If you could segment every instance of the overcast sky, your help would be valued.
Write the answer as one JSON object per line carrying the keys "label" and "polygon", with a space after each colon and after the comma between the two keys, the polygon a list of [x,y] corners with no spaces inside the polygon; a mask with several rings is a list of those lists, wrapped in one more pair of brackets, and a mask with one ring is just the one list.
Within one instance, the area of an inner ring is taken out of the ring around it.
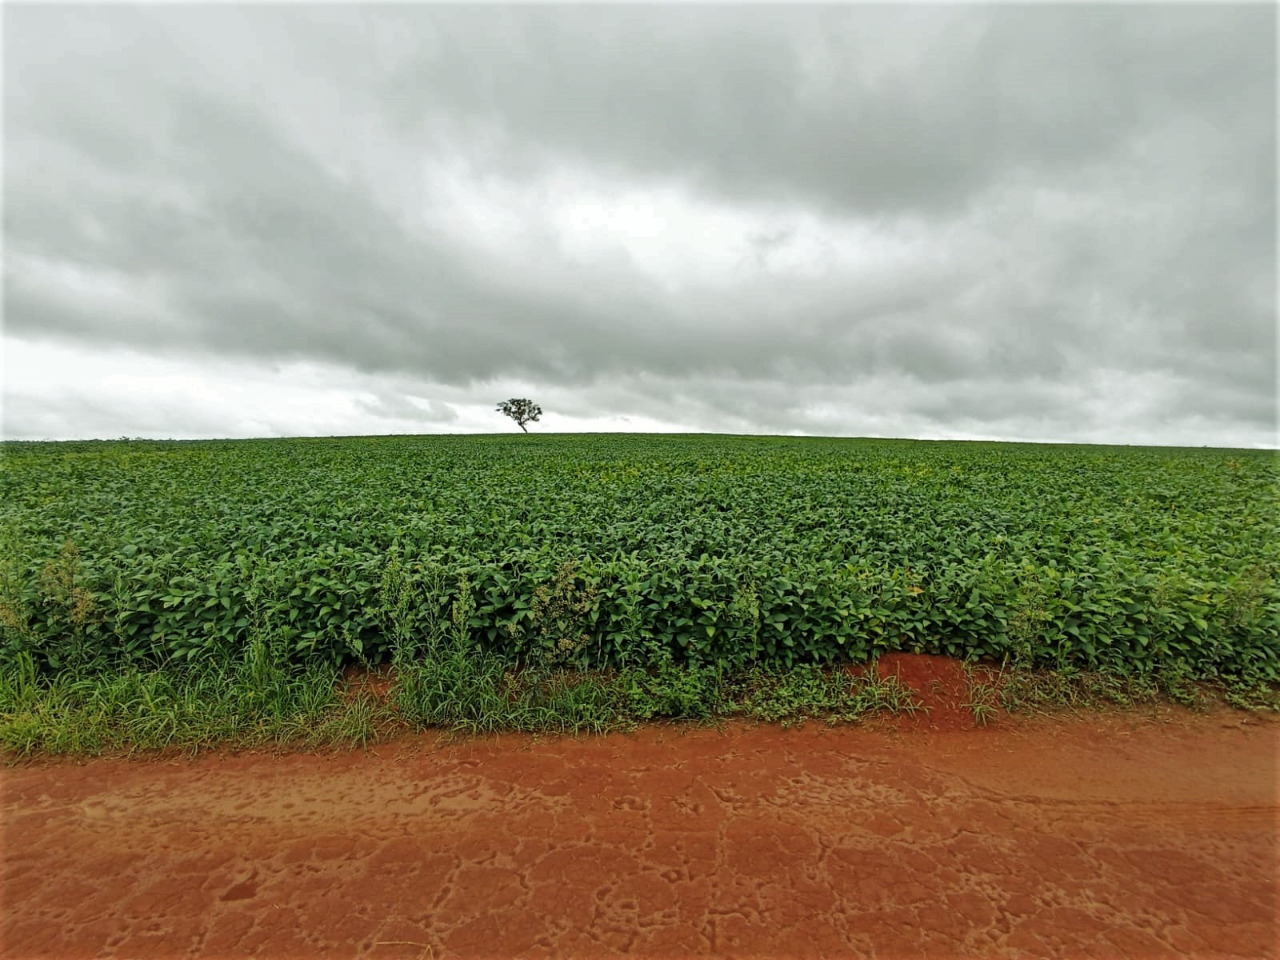
{"label": "overcast sky", "polygon": [[546,410],[535,431],[658,430],[1247,446],[1277,444],[1276,205],[1276,9],[1275,5],[513,6],[64,6],[4,5],[4,435],[9,438],[192,437],[511,431],[495,402],[528,395]]}

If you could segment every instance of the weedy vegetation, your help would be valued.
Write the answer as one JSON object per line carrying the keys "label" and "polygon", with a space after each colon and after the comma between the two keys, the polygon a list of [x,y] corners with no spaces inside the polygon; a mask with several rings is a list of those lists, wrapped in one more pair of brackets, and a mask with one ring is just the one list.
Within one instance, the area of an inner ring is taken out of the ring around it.
{"label": "weedy vegetation", "polygon": [[[5,443],[0,467],[0,744],[14,753],[214,744],[366,742],[397,723],[465,730],[599,731],[657,718],[845,718],[914,706],[905,689],[842,669],[892,651],[939,653],[1006,667],[998,682],[972,680],[968,699],[979,721],[1010,707],[1167,697],[1193,703],[1209,683],[1239,706],[1274,709],[1280,676],[1280,469],[1269,451],[713,436],[525,435],[162,442]],[[392,696],[351,693],[339,680],[349,666],[391,664]]]}

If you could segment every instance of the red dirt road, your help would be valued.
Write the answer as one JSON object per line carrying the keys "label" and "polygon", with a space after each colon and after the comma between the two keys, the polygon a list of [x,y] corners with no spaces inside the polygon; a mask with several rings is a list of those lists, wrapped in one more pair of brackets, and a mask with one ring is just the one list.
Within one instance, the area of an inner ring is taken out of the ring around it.
{"label": "red dirt road", "polygon": [[340,755],[222,755],[163,762],[109,760],[13,767],[3,770],[3,955],[7,957],[594,957],[625,954],[654,957],[1271,957],[1277,952],[1277,724],[1226,710],[1199,716],[1166,710],[1065,720],[1003,721],[989,729],[931,729],[927,722],[884,728],[731,726],[723,730],[650,728],[636,734],[578,739],[497,738],[453,743],[428,737]]}

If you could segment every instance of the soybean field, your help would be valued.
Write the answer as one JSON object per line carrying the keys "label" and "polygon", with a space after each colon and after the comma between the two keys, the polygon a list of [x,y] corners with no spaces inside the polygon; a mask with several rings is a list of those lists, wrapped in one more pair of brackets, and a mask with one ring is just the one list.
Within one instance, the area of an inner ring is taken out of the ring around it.
{"label": "soybean field", "polygon": [[239,656],[255,636],[268,635],[292,664],[378,664],[449,635],[474,653],[511,663],[588,671],[667,663],[732,670],[862,661],[899,650],[1140,675],[1168,668],[1196,678],[1280,679],[1280,469],[1273,451],[771,437],[612,435],[421,436],[221,441],[122,441],[4,444],[0,480],[0,666],[37,672],[191,668]]}

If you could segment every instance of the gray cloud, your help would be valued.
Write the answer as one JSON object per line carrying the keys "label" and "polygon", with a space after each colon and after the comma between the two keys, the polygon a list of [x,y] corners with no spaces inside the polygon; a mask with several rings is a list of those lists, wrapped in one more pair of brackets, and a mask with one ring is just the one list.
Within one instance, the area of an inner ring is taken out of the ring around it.
{"label": "gray cloud", "polygon": [[[97,7],[10,7],[5,28],[5,335],[26,340],[134,348],[178,361],[321,362],[401,385],[352,402],[362,416],[426,424],[456,424],[456,407],[509,380],[557,398],[565,415],[637,415],[701,429],[827,432],[960,431],[1159,442],[1211,424],[1255,443],[1276,440],[1276,11],[1268,5],[708,7]],[[6,408],[7,425],[44,422],[24,401]],[[1143,404],[1122,393],[1086,410],[1085,398],[1157,385]],[[847,415],[814,414],[825,398],[845,397]],[[174,431],[218,433],[218,424],[194,419]],[[874,382],[898,385],[893,397],[858,391]],[[100,429],[68,412],[66,431]]]}
{"label": "gray cloud", "polygon": [[459,419],[456,409],[448,403],[390,392],[377,395],[372,401],[360,397],[356,402],[359,408],[376,417],[384,419],[402,420],[422,424],[441,424],[455,422]]}

